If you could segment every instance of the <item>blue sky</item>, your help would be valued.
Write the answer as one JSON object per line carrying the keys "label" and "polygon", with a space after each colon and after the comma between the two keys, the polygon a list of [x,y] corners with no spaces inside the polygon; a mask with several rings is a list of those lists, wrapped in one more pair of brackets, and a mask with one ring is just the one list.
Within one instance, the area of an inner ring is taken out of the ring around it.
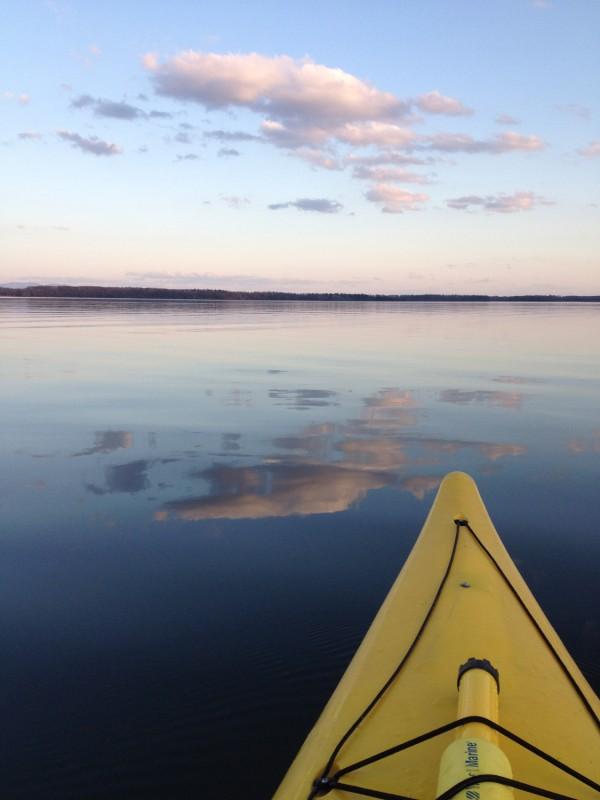
{"label": "blue sky", "polygon": [[0,282],[55,282],[239,288],[397,292],[599,292],[600,141],[600,4],[589,0],[539,0],[339,2],[107,2],[96,4],[63,0],[34,0],[5,5],[0,59],[0,156],[2,163],[0,234]]}

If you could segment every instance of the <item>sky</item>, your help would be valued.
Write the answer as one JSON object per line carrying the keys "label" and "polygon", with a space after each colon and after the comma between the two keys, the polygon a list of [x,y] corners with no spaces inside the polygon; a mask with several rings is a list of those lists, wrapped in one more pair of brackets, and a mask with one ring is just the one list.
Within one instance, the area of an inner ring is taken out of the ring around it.
{"label": "sky", "polygon": [[400,293],[438,292],[599,294],[600,290],[600,4],[594,0],[350,0],[258,1],[124,0],[6,0],[0,38],[0,284],[58,283],[271,290]]}

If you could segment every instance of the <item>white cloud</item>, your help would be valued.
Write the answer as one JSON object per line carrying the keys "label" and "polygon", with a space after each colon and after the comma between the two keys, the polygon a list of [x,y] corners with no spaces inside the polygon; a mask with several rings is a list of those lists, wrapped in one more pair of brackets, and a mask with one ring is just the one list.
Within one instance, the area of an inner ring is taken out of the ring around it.
{"label": "white cloud", "polygon": [[532,192],[517,192],[512,195],[499,194],[485,196],[473,195],[458,197],[446,201],[447,207],[459,210],[468,210],[472,207],[479,207],[487,211],[506,214],[530,210],[537,206],[542,205],[548,206],[554,203]]}
{"label": "white cloud", "polygon": [[98,156],[110,156],[120,154],[122,151],[118,145],[104,141],[95,136],[86,138],[76,133],[64,130],[60,130],[56,133],[62,140],[70,142],[72,146],[85,152]]}
{"label": "white cloud", "polygon": [[474,110],[466,106],[460,101],[454,98],[442,95],[439,91],[435,90],[434,91],[421,95],[415,99],[415,103],[420,110],[432,114],[439,114],[455,116],[463,115],[472,115]]}
{"label": "white cloud", "polygon": [[396,186],[384,183],[377,183],[364,195],[368,200],[382,205],[382,211],[386,213],[401,213],[405,211],[420,210],[420,205],[429,199],[428,195],[423,193],[411,193]]}

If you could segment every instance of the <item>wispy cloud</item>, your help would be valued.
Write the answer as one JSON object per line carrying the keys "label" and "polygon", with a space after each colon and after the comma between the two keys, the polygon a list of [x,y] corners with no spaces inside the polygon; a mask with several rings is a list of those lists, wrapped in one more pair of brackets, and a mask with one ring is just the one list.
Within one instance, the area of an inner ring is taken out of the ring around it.
{"label": "wispy cloud", "polygon": [[507,131],[491,139],[483,140],[474,138],[468,134],[456,133],[445,133],[435,134],[430,137],[424,137],[423,143],[418,146],[419,148],[451,153],[477,153],[500,154],[512,151],[538,151],[543,149],[547,146],[542,139],[535,135],[523,135],[513,131]]}
{"label": "wispy cloud", "polygon": [[343,209],[343,205],[336,201],[324,198],[300,198],[294,201],[272,204],[267,207],[271,210],[279,210],[289,208],[296,208],[297,210],[322,213],[331,214],[337,213]]}
{"label": "wispy cloud", "polygon": [[250,200],[248,197],[235,195],[223,195],[221,199],[230,207],[233,208],[238,209],[250,204]]}
{"label": "wispy cloud", "polygon": [[472,115],[474,110],[466,106],[458,99],[442,95],[439,91],[435,90],[434,91],[421,95],[415,99],[415,104],[421,111],[433,114],[440,114],[454,116]]}
{"label": "wispy cloud", "polygon": [[580,148],[577,152],[586,158],[594,158],[600,156],[600,139],[592,140],[586,147]]}
{"label": "wispy cloud", "polygon": [[200,157],[197,154],[193,153],[189,153],[182,155],[180,154],[176,155],[176,159],[175,160],[179,162],[182,161],[194,161],[199,160]]}
{"label": "wispy cloud", "polygon": [[73,99],[69,105],[73,108],[78,109],[91,108],[96,116],[104,117],[128,121],[139,119],[169,119],[173,116],[170,112],[166,112],[158,110],[154,110],[147,112],[140,108],[124,101],[117,101],[101,98],[96,98],[88,94],[81,94]]}
{"label": "wispy cloud", "polygon": [[236,157],[241,155],[239,151],[233,148],[220,148],[217,154],[219,158],[220,157]]}
{"label": "wispy cloud", "polygon": [[184,131],[180,131],[174,136],[174,141],[181,144],[191,144],[193,140],[192,136],[188,133]]}
{"label": "wispy cloud", "polygon": [[396,186],[385,183],[378,183],[364,195],[370,201],[382,205],[382,211],[386,213],[402,213],[405,211],[411,211],[420,210],[422,203],[426,202],[429,198],[428,194],[420,193],[412,193]]}
{"label": "wispy cloud", "polygon": [[495,121],[497,124],[508,125],[515,125],[520,124],[520,120],[510,115],[505,113],[501,113],[496,116]]}
{"label": "wispy cloud", "polygon": [[[203,138],[214,139],[221,142],[261,141],[261,137],[241,131],[227,131],[220,129],[215,130],[203,131]],[[187,124],[184,123],[180,126],[182,127]],[[187,126],[191,128],[192,126]]]}
{"label": "wispy cloud", "polygon": [[393,150],[384,150],[374,155],[359,155],[355,153],[351,153],[346,157],[344,162],[346,166],[358,166],[363,165],[367,166],[390,165],[419,165],[424,166],[433,164],[441,159],[431,156],[421,157],[398,152]]}
{"label": "wispy cloud", "polygon": [[300,147],[294,151],[294,155],[299,158],[314,166],[329,170],[341,170],[344,166],[337,157],[332,153],[326,150],[322,150],[317,148],[305,147]]}
{"label": "wispy cloud", "polygon": [[556,106],[557,110],[563,113],[583,119],[587,121],[591,120],[592,114],[591,108],[577,103],[571,103]]}
{"label": "wispy cloud", "polygon": [[15,93],[11,91],[3,91],[1,97],[5,100],[13,100],[23,106],[27,105],[31,102],[31,98],[29,94],[25,93]]}
{"label": "wispy cloud", "polygon": [[118,145],[104,141],[95,136],[87,137],[83,137],[76,133],[65,130],[60,130],[56,133],[62,140],[70,142],[72,146],[85,152],[98,156],[111,156],[120,154],[122,151]]}
{"label": "wispy cloud", "polygon": [[380,166],[362,165],[358,164],[353,171],[353,177],[363,180],[371,180],[379,183],[390,182],[426,184],[431,182],[426,176],[418,173],[410,172],[398,166]]}
{"label": "wispy cloud", "polygon": [[41,133],[30,131],[23,131],[18,134],[18,138],[22,140],[26,140],[33,141],[41,140],[43,138]]}
{"label": "wispy cloud", "polygon": [[487,211],[506,214],[530,210],[539,205],[547,206],[554,205],[553,201],[548,200],[532,192],[517,192],[512,195],[503,194],[483,196],[471,195],[448,199],[445,204],[450,208],[458,210],[468,210],[472,207],[480,208]]}

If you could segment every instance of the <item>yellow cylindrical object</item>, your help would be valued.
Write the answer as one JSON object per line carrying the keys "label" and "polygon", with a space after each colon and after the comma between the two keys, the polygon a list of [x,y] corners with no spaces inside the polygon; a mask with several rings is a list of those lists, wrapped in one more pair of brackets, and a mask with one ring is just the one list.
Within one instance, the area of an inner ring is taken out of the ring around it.
{"label": "yellow cylindrical object", "polygon": [[[484,723],[469,723],[458,729],[457,739],[446,748],[441,759],[437,790],[438,795],[467,778],[482,774],[492,774],[512,778],[512,769],[507,757],[498,745],[498,733]],[[497,678],[487,669],[474,667],[467,670],[459,676],[458,707],[458,719],[469,716],[481,716],[497,723],[499,703]],[[512,800],[513,793],[510,787],[490,782],[472,785],[455,796],[460,800]]]}

